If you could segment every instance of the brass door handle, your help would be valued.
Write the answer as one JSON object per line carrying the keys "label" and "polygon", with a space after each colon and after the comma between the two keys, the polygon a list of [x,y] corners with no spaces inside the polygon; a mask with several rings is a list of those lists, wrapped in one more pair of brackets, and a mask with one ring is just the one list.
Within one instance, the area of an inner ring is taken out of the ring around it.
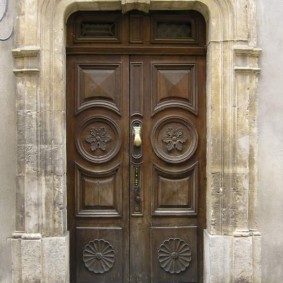
{"label": "brass door handle", "polygon": [[142,210],[143,204],[143,199],[141,179],[141,175],[142,151],[142,122],[137,119],[133,121],[131,126],[132,130],[131,143],[132,162],[133,166],[131,170],[131,174],[133,178],[133,191],[131,194],[131,214],[137,216],[142,216],[143,214],[143,208]]}
{"label": "brass door handle", "polygon": [[139,147],[140,147],[142,143],[141,134],[141,125],[136,125],[138,126],[133,126],[134,143],[134,146]]}

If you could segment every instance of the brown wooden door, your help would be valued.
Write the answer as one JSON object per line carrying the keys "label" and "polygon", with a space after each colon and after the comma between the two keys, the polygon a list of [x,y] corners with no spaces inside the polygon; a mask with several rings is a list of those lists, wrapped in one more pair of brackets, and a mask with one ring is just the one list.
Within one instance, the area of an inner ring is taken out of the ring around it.
{"label": "brown wooden door", "polygon": [[67,64],[68,75],[67,94],[67,122],[68,196],[68,226],[71,236],[71,270],[72,282],[82,283],[91,282],[128,282],[129,272],[129,180],[129,56],[69,56]]}
{"label": "brown wooden door", "polygon": [[[109,56],[95,55],[89,56],[77,55],[68,57],[67,125],[68,155],[68,222],[71,235],[71,264],[72,282],[128,282],[153,283],[194,282],[201,282],[202,234],[204,226],[205,186],[205,109],[204,89],[205,66],[203,57],[193,56],[141,56],[115,55]],[[141,145],[135,145],[134,127],[140,127]]]}
{"label": "brown wooden door", "polygon": [[202,236],[205,225],[205,156],[206,134],[205,119],[206,115],[205,94],[205,22],[197,12],[170,12],[143,14],[134,12],[122,16],[119,12],[95,13],[76,13],[68,20],[67,53],[67,179],[68,199],[68,228],[70,232],[70,256],[71,282],[82,283],[169,283],[202,282],[203,241]]}
{"label": "brown wooden door", "polygon": [[[131,56],[130,61],[130,125],[141,123],[142,141],[142,148],[137,148],[130,142],[130,165],[131,171],[130,180],[130,282],[154,282],[159,283],[202,282],[200,275],[198,282],[198,272],[201,267],[202,249],[201,245],[204,214],[205,160],[205,122],[204,77],[204,61],[202,57],[184,56]],[[140,186],[135,186],[135,172],[139,172]]]}

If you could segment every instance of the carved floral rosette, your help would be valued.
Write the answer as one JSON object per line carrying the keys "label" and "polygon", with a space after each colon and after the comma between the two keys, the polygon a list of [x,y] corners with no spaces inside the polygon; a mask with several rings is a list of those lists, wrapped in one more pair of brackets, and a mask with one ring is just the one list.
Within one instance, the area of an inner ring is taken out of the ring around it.
{"label": "carved floral rosette", "polygon": [[151,135],[151,142],[154,152],[158,157],[166,162],[176,164],[181,163],[188,160],[195,152],[197,148],[198,144],[198,134],[196,129],[192,122],[188,119],[184,118],[180,116],[170,116],[162,119],[157,122],[153,128]]}
{"label": "carved floral rosette", "polygon": [[83,158],[91,162],[96,163],[103,163],[108,161],[112,159],[116,156],[120,149],[121,143],[121,136],[120,127],[115,122],[115,121],[105,116],[95,116],[88,119],[84,120],[79,124],[77,128],[76,139],[76,146],[79,153]]}
{"label": "carved floral rosette", "polygon": [[186,270],[189,266],[192,259],[192,253],[190,248],[188,244],[183,240],[179,238],[170,238],[162,243],[159,248],[158,253],[158,259],[161,267],[167,272],[171,274],[178,274]]}
{"label": "carved floral rosette", "polygon": [[108,271],[113,267],[115,260],[115,252],[112,246],[109,242],[102,239],[96,239],[92,241],[91,241],[84,247],[83,254],[83,261],[85,265],[86,268],[90,271],[97,274],[102,274]]}
{"label": "carved floral rosette", "polygon": [[106,149],[106,145],[110,140],[111,142],[111,134],[110,136],[105,128],[105,127],[96,128],[92,127],[94,128],[90,128],[90,135],[86,138],[86,142],[90,144],[91,151],[95,151],[99,149],[103,151],[107,150]]}

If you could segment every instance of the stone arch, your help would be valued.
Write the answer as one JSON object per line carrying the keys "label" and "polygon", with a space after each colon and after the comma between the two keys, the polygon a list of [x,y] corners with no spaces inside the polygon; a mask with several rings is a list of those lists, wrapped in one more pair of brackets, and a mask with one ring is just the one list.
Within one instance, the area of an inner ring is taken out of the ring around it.
{"label": "stone arch", "polygon": [[65,175],[66,171],[65,88],[65,24],[69,15],[78,10],[129,10],[135,2],[135,8],[144,10],[191,9],[199,11],[206,19],[208,32],[207,45],[208,49],[207,64],[207,227],[205,233],[205,282],[260,282],[260,235],[256,228],[254,216],[256,196],[256,94],[259,50],[256,45],[255,15],[255,1],[240,0],[236,2],[229,0],[194,0],[165,1],[147,0],[143,3],[136,1],[121,1],[60,0],[25,1],[20,3],[16,33],[16,48],[12,51],[15,59],[15,72],[17,84],[18,105],[17,109],[18,115],[18,207],[17,230],[13,236],[13,258],[15,282],[38,280],[46,282],[68,282],[68,235],[66,225],[66,186]]}

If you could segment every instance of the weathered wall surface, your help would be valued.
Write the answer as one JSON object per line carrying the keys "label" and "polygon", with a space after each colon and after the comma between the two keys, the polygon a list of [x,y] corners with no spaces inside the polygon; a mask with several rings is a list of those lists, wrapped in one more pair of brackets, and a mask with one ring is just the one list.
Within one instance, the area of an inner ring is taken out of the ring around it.
{"label": "weathered wall surface", "polygon": [[283,278],[282,256],[283,252],[283,178],[283,72],[283,33],[281,28],[283,25],[283,2],[280,0],[258,0],[258,29],[259,45],[263,50],[261,61],[261,67],[262,69],[258,91],[259,97],[259,115],[258,119],[259,131],[259,152],[258,167],[259,173],[258,186],[259,190],[258,201],[258,214],[259,230],[262,234],[262,267],[263,275],[262,282],[275,283],[282,282]]}
{"label": "weathered wall surface", "polygon": [[12,18],[14,11],[11,15],[10,13],[13,9],[13,1],[9,0],[9,13],[4,18],[5,1],[0,0],[0,22],[0,138],[0,178],[1,182],[0,189],[0,283],[7,283],[11,282],[11,255],[10,238],[15,229],[15,210],[16,198],[15,194],[16,154],[16,120],[15,109],[16,105],[15,96],[15,86],[13,70],[13,62],[11,50],[12,48],[12,38],[5,40],[4,39],[9,36],[12,24]]}

